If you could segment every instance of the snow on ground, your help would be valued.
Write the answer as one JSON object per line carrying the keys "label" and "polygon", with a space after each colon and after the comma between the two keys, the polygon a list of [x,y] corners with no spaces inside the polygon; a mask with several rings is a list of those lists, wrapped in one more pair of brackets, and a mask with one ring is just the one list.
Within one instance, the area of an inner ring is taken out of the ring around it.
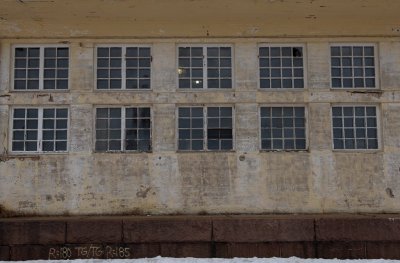
{"label": "snow on ground", "polygon": [[[303,259],[294,257],[290,258],[244,258],[222,259],[209,259],[187,258],[167,258],[158,257],[154,258],[132,259],[107,259],[109,260],[91,259],[67,260],[66,261],[54,260],[47,260],[25,261],[19,261],[22,263],[90,263],[400,263],[400,260],[385,260],[381,259],[369,260],[348,260],[326,259]],[[0,261],[0,263],[5,263],[5,261]]]}

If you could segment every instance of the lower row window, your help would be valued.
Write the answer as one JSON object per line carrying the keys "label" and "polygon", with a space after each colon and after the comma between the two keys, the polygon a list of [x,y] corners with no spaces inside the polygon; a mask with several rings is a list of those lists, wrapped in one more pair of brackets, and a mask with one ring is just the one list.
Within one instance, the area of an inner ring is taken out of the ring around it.
{"label": "lower row window", "polygon": [[[151,107],[100,107],[95,109],[95,150],[99,152],[122,151],[150,152],[152,149],[151,126]],[[12,152],[67,152],[68,137],[68,108],[32,107],[18,107],[13,109],[12,126]],[[178,150],[187,151],[219,151],[230,150],[234,149],[233,107],[219,107],[186,106],[178,108]],[[260,122],[261,150],[307,150],[306,131],[306,108],[289,106],[279,107],[260,107]],[[377,106],[332,106],[332,129],[333,149],[378,149],[378,139]]]}
{"label": "lower row window", "polygon": [[96,136],[95,149],[100,152],[115,151],[134,151],[147,152],[151,151],[151,112],[149,107],[120,107],[116,108],[96,108]]}
{"label": "lower row window", "polygon": [[178,149],[181,150],[193,151],[202,150],[233,150],[233,130],[232,107],[180,107],[178,110]]}
{"label": "lower row window", "polygon": [[68,131],[68,108],[14,108],[13,111],[12,146],[12,151],[19,152],[63,152],[67,151]]}
{"label": "lower row window", "polygon": [[378,149],[378,140],[377,117],[377,110],[375,106],[336,106],[332,108],[332,117],[333,139],[333,145],[334,149]]}
{"label": "lower row window", "polygon": [[306,150],[306,130],[305,107],[260,107],[261,127],[261,150]]}

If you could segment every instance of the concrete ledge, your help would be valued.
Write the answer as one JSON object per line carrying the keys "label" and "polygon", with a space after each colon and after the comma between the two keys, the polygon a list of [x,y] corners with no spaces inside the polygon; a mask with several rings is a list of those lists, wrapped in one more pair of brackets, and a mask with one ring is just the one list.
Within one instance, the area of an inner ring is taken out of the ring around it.
{"label": "concrete ledge", "polygon": [[242,218],[214,220],[213,223],[213,233],[214,237],[213,240],[217,242],[262,242],[283,241],[287,242],[294,241],[314,241],[314,220],[312,219],[295,218],[287,218],[279,219],[267,218],[263,219],[247,218]]}
{"label": "concrete ledge", "polygon": [[285,243],[273,242],[271,243],[216,243],[216,257],[226,258],[241,257],[292,257],[294,256],[302,258],[315,258],[315,251],[313,242],[301,242]]}
{"label": "concrete ledge", "polygon": [[10,247],[6,246],[0,246],[0,261],[5,261],[10,260]]}
{"label": "concrete ledge", "polygon": [[164,243],[166,244],[161,244],[160,251],[160,255],[164,257],[175,257],[179,258],[184,257],[207,258],[211,258],[213,257],[212,252],[212,247],[211,243]]}
{"label": "concrete ledge", "polygon": [[315,225],[316,229],[316,240],[319,241],[400,241],[400,216],[391,217],[393,216],[389,216],[385,218],[324,218],[316,219]]}
{"label": "concrete ledge", "polygon": [[97,220],[81,220],[67,221],[67,228],[66,243],[95,243],[100,241],[103,243],[122,243],[122,220],[107,220],[99,219]]}
{"label": "concrete ledge", "polygon": [[162,242],[188,242],[211,241],[212,235],[212,221],[208,219],[204,219],[200,217],[189,219],[185,219],[185,217],[167,218],[149,219],[128,219],[123,221],[124,229],[123,236],[124,234],[124,242],[131,243]]}
{"label": "concrete ledge", "polygon": [[56,221],[48,220],[38,221],[34,220],[30,221],[30,220],[14,222],[10,221],[0,221],[0,245],[11,245],[34,244],[61,244],[65,243],[65,223]]}
{"label": "concrete ledge", "polygon": [[34,260],[43,260],[48,259],[48,254],[49,249],[53,246],[32,245],[26,245],[22,246],[13,246],[11,249],[11,260],[15,261]]}
{"label": "concrete ledge", "polygon": [[367,242],[366,247],[367,254],[367,258],[372,259],[382,258],[387,259],[400,259],[400,242],[371,242]]}
{"label": "concrete ledge", "polygon": [[343,259],[366,259],[366,251],[365,242],[321,242],[317,244],[317,249],[316,254],[318,258],[330,259],[334,258]]}

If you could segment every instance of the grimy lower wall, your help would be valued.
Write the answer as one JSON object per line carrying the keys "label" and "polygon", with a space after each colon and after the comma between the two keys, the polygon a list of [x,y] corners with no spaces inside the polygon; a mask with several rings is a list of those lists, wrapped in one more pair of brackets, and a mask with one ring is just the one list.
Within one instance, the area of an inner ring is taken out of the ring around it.
{"label": "grimy lower wall", "polygon": [[64,259],[86,259],[91,258],[112,259],[119,258],[126,259],[162,256],[167,257],[223,258],[242,257],[284,257],[356,259],[400,259],[400,226],[399,215],[388,214],[382,215],[328,215],[272,215],[240,216],[236,215],[220,216],[138,216],[66,217],[14,218],[0,219],[0,260],[15,260]]}
{"label": "grimy lower wall", "polygon": [[[5,39],[1,39],[0,91],[0,206],[2,210],[15,215],[158,214],[282,213],[383,212],[400,212],[400,39],[371,37],[311,38],[260,38],[120,39]],[[48,154],[17,156],[10,154],[9,141],[10,107],[15,105],[66,105],[70,108],[69,152],[65,154]],[[70,48],[70,90],[66,92],[10,92],[11,49],[13,44],[49,44],[67,42]],[[153,153],[95,153],[93,145],[94,109],[95,105],[150,105],[153,110]],[[183,104],[203,104],[232,105],[235,109],[235,152],[198,152],[182,153],[176,151],[176,108]],[[102,92],[94,90],[94,45],[108,43],[150,44],[152,48],[152,91]],[[177,43],[227,43],[233,45],[234,85],[233,90],[188,92],[176,90],[176,47]],[[380,150],[367,152],[363,151],[344,152],[332,150],[330,109],[333,103],[366,104],[376,105],[379,110]],[[258,48],[259,43],[304,43],[306,48],[305,66],[306,74],[305,90],[293,91],[261,91],[257,88]],[[258,110],[259,105],[294,105],[305,105],[307,110],[308,150],[301,152],[260,152]],[[330,90],[330,43],[376,43],[377,71],[379,90],[368,92]]]}

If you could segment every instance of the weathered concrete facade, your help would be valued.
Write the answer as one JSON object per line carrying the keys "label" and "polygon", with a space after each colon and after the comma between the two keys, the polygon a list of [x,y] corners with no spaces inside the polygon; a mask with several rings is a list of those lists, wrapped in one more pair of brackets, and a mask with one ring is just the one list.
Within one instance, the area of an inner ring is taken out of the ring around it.
{"label": "weathered concrete facade", "polygon": [[[373,213],[400,213],[400,118],[400,39],[393,30],[391,16],[380,13],[381,25],[391,29],[380,35],[377,24],[370,36],[354,27],[340,30],[341,26],[335,24],[335,17],[327,22],[331,28],[323,32],[323,24],[315,27],[315,34],[306,34],[306,24],[300,37],[294,34],[295,25],[286,22],[290,38],[274,32],[270,36],[262,30],[238,36],[228,27],[228,37],[221,32],[211,38],[200,34],[178,37],[176,33],[155,34],[151,29],[135,37],[133,32],[128,36],[120,34],[110,39],[107,29],[67,36],[64,32],[49,28],[55,37],[44,37],[44,25],[36,34],[28,24],[24,24],[23,34],[19,37],[18,30],[12,31],[10,25],[2,27],[0,77],[0,206],[6,211],[17,214],[54,215],[115,214],[294,213],[368,212]],[[67,106],[70,110],[69,151],[64,154],[47,154],[15,155],[10,152],[10,111],[14,105],[27,106],[47,105]],[[63,92],[19,92],[11,90],[12,46],[18,44],[47,44],[67,42],[70,52],[70,90]],[[94,107],[100,105],[143,105],[152,107],[152,139],[153,149],[151,153],[95,153],[94,148]],[[108,43],[119,44],[149,44],[152,50],[152,91],[99,91],[94,89],[95,45]],[[176,108],[181,105],[228,105],[234,107],[234,152],[177,152]],[[233,52],[234,89],[219,91],[182,91],[177,88],[177,44],[231,44]],[[305,46],[305,89],[293,91],[263,91],[258,88],[258,46],[263,43],[300,44]],[[370,91],[346,90],[332,90],[330,82],[330,43],[367,43],[376,45],[378,88]],[[288,152],[260,152],[259,107],[266,105],[298,105],[307,107],[307,150]],[[331,106],[336,104],[373,105],[378,107],[379,150],[340,151],[332,149]],[[365,3],[371,9],[372,0]],[[197,29],[197,25],[184,30]]]}

